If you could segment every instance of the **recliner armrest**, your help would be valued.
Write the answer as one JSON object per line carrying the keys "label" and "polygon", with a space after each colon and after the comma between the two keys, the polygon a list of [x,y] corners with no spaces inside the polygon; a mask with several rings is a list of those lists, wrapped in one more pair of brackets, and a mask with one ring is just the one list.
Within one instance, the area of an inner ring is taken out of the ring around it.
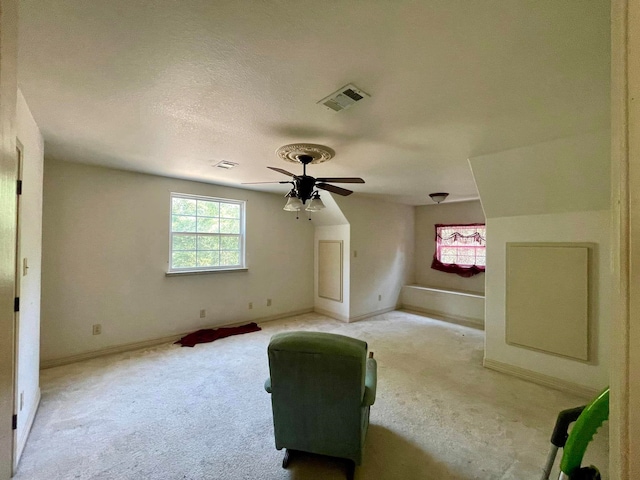
{"label": "recliner armrest", "polygon": [[363,398],[363,406],[370,406],[375,403],[377,384],[377,361],[373,358],[368,358],[366,362],[365,390]]}
{"label": "recliner armrest", "polygon": [[271,382],[270,376],[265,382],[264,385],[264,389],[265,387],[266,392],[271,393],[272,393]]}

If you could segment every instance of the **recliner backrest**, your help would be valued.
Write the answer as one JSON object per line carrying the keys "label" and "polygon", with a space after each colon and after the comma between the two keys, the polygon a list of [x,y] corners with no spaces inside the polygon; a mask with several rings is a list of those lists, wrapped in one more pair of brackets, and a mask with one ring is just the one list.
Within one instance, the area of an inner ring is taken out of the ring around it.
{"label": "recliner backrest", "polygon": [[277,446],[332,455],[336,448],[357,450],[361,445],[362,426],[361,413],[366,365],[367,344],[360,340],[339,335],[317,332],[290,332],[274,335],[268,349],[275,433]]}

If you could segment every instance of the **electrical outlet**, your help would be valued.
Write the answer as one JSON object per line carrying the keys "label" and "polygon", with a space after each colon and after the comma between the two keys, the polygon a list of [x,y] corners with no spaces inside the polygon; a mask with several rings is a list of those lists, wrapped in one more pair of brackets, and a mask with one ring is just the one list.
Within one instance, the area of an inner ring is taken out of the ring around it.
{"label": "electrical outlet", "polygon": [[378,296],[378,301],[381,301],[382,297],[382,296],[380,293]]}
{"label": "electrical outlet", "polygon": [[92,328],[92,334],[95,335],[99,335],[101,334],[102,330],[101,324],[94,324]]}
{"label": "electrical outlet", "polygon": [[251,302],[248,303],[248,308],[251,309],[253,309],[253,303]]}
{"label": "electrical outlet", "polygon": [[22,411],[24,404],[24,392],[21,392],[20,395],[19,406],[19,410]]}
{"label": "electrical outlet", "polygon": [[354,258],[357,258],[358,254],[357,250],[354,250],[353,254]]}
{"label": "electrical outlet", "polygon": [[206,316],[206,311],[205,309],[201,309],[200,312],[200,318],[205,318]]}
{"label": "electrical outlet", "polygon": [[268,307],[272,305],[272,301],[271,299],[267,299],[267,305]]}

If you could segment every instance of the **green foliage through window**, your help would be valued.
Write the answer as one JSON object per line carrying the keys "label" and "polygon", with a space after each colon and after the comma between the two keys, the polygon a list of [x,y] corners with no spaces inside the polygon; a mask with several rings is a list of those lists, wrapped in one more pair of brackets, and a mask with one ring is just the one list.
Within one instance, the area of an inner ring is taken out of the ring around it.
{"label": "green foliage through window", "polygon": [[170,271],[209,270],[244,267],[244,202],[206,197],[201,197],[171,193],[171,246]]}

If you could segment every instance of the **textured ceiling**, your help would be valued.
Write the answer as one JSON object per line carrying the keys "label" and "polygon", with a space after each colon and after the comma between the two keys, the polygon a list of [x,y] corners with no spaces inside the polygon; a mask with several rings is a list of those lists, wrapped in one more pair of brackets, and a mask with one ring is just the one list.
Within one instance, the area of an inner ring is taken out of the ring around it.
{"label": "textured ceiling", "polygon": [[[290,142],[322,143],[337,151],[333,161],[309,167],[313,176],[363,176],[366,185],[352,185],[355,192],[409,204],[429,204],[428,192],[450,191],[449,201],[478,198],[467,158],[608,127],[609,117],[609,2],[597,0],[493,0],[281,1],[58,0],[20,0],[19,84],[45,139],[48,157],[227,185],[287,178],[265,168],[269,165],[297,172],[299,167],[276,158],[275,149]],[[315,103],[350,81],[372,96],[340,114],[329,111]],[[286,185],[261,185],[250,188],[286,193]],[[222,159],[240,164],[233,170],[211,167]]]}

